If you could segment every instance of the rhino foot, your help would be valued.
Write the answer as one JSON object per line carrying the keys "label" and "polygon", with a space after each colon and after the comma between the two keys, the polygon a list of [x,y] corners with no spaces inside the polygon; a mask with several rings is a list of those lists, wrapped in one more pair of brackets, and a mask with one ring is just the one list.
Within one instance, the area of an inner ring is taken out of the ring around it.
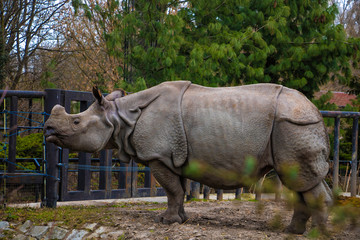
{"label": "rhino foot", "polygon": [[182,218],[178,215],[172,214],[172,215],[166,212],[164,213],[159,215],[155,218],[155,222],[158,223],[171,224],[176,222],[180,224],[183,222]]}
{"label": "rhino foot", "polygon": [[306,227],[305,224],[299,225],[291,224],[283,231],[287,233],[298,234],[302,234],[306,231]]}

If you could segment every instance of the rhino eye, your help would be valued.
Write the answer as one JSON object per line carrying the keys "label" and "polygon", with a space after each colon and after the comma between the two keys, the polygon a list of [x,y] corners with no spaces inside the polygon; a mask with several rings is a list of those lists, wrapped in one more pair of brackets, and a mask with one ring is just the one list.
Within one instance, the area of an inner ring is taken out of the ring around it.
{"label": "rhino eye", "polygon": [[76,125],[77,125],[81,122],[80,121],[79,119],[75,119],[73,123]]}

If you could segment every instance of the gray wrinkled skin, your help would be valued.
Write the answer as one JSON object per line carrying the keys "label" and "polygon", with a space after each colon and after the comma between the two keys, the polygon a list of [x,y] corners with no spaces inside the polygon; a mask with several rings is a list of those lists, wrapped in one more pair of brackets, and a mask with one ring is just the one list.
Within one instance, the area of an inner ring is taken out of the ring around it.
{"label": "gray wrinkled skin", "polygon": [[[150,167],[154,176],[166,191],[168,198],[168,208],[166,212],[157,217],[156,221],[166,223],[183,222],[187,219],[183,206],[185,190],[185,177],[212,187],[222,189],[234,189],[248,184],[249,177],[257,179],[274,167],[284,185],[296,192],[300,201],[295,205],[293,219],[287,230],[294,233],[304,233],[307,220],[312,217],[313,226],[324,229],[327,218],[327,209],[332,202],[332,194],[324,180],[328,170],[329,140],[319,111],[305,96],[295,90],[273,84],[261,84],[223,88],[209,88],[196,85],[186,81],[163,83],[147,90],[123,97],[118,91],[104,98],[96,88],[93,92],[97,101],[84,112],[77,114],[67,114],[62,106],[55,106],[44,128],[46,140],[60,146],[79,151],[93,152],[106,148],[115,148],[119,150],[119,158],[125,162],[129,162],[131,158]],[[296,180],[288,178],[288,169],[296,169]],[[249,167],[249,159],[253,161],[254,170],[250,173],[243,172]]]}

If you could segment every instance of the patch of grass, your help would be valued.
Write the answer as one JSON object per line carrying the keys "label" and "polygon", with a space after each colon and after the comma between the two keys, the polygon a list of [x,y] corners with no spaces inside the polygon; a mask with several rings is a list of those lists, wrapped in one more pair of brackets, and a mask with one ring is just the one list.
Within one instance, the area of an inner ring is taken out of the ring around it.
{"label": "patch of grass", "polygon": [[255,195],[250,193],[242,193],[241,196],[241,200],[248,201],[254,201],[255,199]]}
{"label": "patch of grass", "polygon": [[126,238],[124,233],[122,236],[121,234],[118,238],[118,240],[125,240]]}
{"label": "patch of grass", "polygon": [[316,228],[312,228],[309,232],[307,236],[308,238],[313,239],[318,239],[321,235],[320,231]]}
{"label": "patch of grass", "polygon": [[153,211],[164,210],[168,209],[165,207],[161,207],[163,208],[157,208],[145,209],[148,211]]}
{"label": "patch of grass", "polygon": [[282,217],[279,213],[276,213],[272,219],[270,220],[268,224],[270,229],[273,230],[279,230],[283,228]]}
{"label": "patch of grass", "polygon": [[352,227],[355,227],[359,225],[360,213],[360,198],[350,197],[338,196],[337,199],[336,204],[332,209],[332,221],[333,225],[341,229],[343,227],[349,225]]}
{"label": "patch of grass", "polygon": [[32,221],[36,225],[46,224],[48,222],[63,222],[64,225],[75,228],[80,227],[86,223],[99,222],[99,219],[106,224],[111,222],[109,216],[112,210],[106,207],[92,206],[83,207],[85,206],[78,207],[72,206],[67,206],[65,207],[59,207],[55,209],[47,208],[7,208],[0,210],[0,218],[11,222],[20,224],[28,220]]}
{"label": "patch of grass", "polygon": [[206,202],[210,200],[205,199],[191,198],[190,200],[186,201],[187,202]]}
{"label": "patch of grass", "polygon": [[1,232],[4,237],[0,237],[0,240],[13,239],[15,237],[15,233],[13,231],[5,230]]}

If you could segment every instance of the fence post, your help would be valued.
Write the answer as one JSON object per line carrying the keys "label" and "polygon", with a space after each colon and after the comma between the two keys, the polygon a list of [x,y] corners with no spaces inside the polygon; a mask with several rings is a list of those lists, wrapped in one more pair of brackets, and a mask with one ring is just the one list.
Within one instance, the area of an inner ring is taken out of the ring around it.
{"label": "fence post", "polygon": [[99,189],[104,190],[105,190],[105,198],[111,198],[111,191],[112,187],[111,184],[112,172],[111,168],[112,164],[112,150],[111,150],[105,149],[107,150],[102,150],[100,153],[100,164],[99,183]]}
{"label": "fence post", "polygon": [[[51,143],[46,143],[45,149],[46,153],[46,174],[47,172],[46,179],[46,188],[45,207],[56,208],[57,202],[59,195],[58,191],[59,187],[59,183],[58,178],[59,178],[58,163],[59,152],[57,147]],[[61,90],[55,89],[45,89],[46,94],[44,104],[44,112],[50,114],[51,110],[56,104],[60,104],[62,99],[61,98]],[[49,116],[45,116],[45,120],[47,120]]]}
{"label": "fence post", "polygon": [[209,200],[210,198],[210,188],[208,186],[204,185],[203,192],[203,199],[205,200]]}
{"label": "fence post", "polygon": [[262,194],[262,188],[263,182],[265,178],[265,176],[264,176],[255,183],[255,200],[261,200]]}
{"label": "fence post", "polygon": [[130,169],[131,173],[130,180],[130,187],[131,185],[130,195],[132,198],[137,197],[138,197],[137,183],[138,177],[138,167],[137,163],[133,160],[131,160],[129,164]]}
{"label": "fence post", "polygon": [[243,188],[237,188],[235,191],[235,199],[240,200],[241,200],[241,193],[243,192]]}
{"label": "fence post", "polygon": [[190,199],[196,198],[194,199],[199,199],[200,195],[200,184],[201,183],[197,182],[192,181],[190,185]]}
{"label": "fence post", "polygon": [[339,165],[339,142],[340,124],[340,118],[338,115],[335,119],[334,134],[334,152],[333,171],[333,190],[337,189],[338,187],[338,183]]}
{"label": "fence post", "polygon": [[357,184],[356,186],[357,178],[357,161],[358,141],[358,128],[359,118],[355,118],[353,119],[352,146],[352,155],[351,170],[352,168],[351,177],[351,182],[350,186],[351,192],[351,197],[355,197],[356,195],[356,190]]}
{"label": "fence post", "polygon": [[15,162],[16,164],[16,151],[17,131],[17,120],[18,102],[18,98],[17,96],[13,96],[11,97],[10,106],[10,111],[12,112],[9,117],[10,121],[9,143],[9,151],[8,155],[9,161],[10,162],[14,164],[8,164],[8,172],[10,173],[14,173],[16,169]]}
{"label": "fence post", "polygon": [[222,201],[223,199],[223,189],[217,189],[217,200]]}

